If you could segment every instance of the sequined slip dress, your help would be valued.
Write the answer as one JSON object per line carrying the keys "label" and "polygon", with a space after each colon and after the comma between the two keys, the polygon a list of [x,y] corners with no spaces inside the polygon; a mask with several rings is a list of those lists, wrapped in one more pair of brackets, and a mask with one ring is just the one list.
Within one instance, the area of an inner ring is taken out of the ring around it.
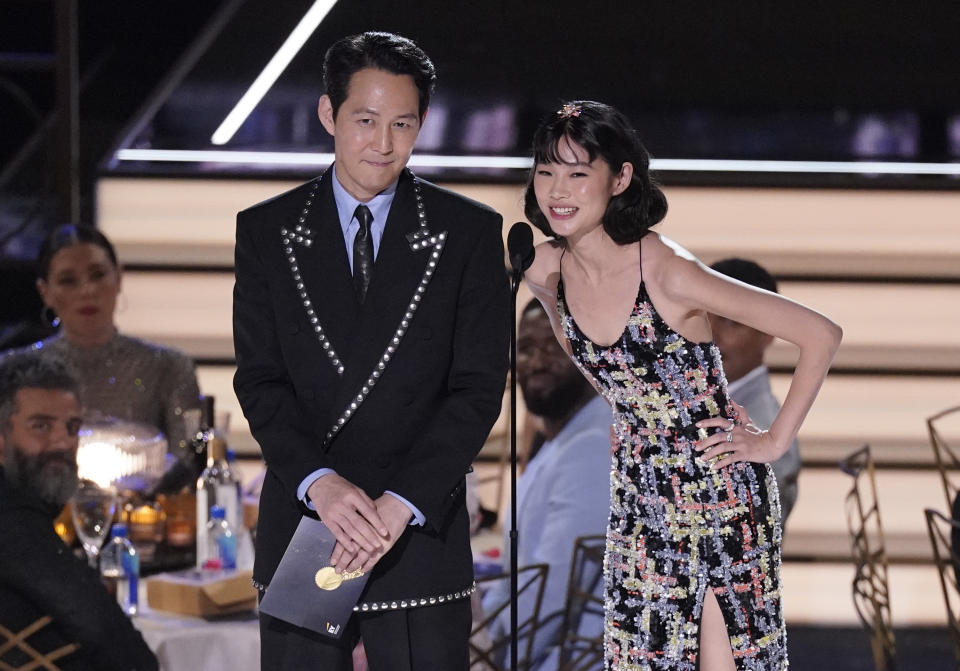
{"label": "sequined slip dress", "polygon": [[641,279],[634,308],[619,340],[608,347],[592,343],[578,327],[565,302],[562,278],[557,289],[557,306],[576,366],[596,383],[614,410],[614,442],[611,475],[611,507],[605,552],[605,668],[611,671],[696,671],[699,648],[699,625],[706,589],[712,589],[722,610],[738,671],[779,671],[787,668],[786,635],[780,598],[780,500],[772,470],[765,464],[739,463],[714,471],[693,449],[708,433],[694,423],[714,416],[736,417],[727,392],[719,351],[713,343],[690,342],[670,328],[657,312]]}

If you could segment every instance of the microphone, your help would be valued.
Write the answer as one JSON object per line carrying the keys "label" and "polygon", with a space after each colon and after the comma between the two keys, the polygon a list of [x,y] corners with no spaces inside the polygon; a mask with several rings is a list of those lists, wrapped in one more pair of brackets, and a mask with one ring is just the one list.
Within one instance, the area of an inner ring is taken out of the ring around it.
{"label": "microphone", "polygon": [[511,267],[516,274],[522,275],[524,271],[530,267],[534,260],[535,254],[532,230],[526,222],[516,222],[511,228],[508,234],[507,245]]}

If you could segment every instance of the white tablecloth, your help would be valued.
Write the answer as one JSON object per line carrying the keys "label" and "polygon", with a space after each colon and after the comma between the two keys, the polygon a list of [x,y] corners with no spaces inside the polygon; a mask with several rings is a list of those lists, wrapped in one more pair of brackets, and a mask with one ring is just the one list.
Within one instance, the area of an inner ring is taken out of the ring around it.
{"label": "white tablecloth", "polygon": [[133,623],[142,634],[146,642],[158,657],[161,671],[259,671],[259,624],[255,613],[216,620],[208,620],[157,612],[142,605],[140,614],[133,618]]}

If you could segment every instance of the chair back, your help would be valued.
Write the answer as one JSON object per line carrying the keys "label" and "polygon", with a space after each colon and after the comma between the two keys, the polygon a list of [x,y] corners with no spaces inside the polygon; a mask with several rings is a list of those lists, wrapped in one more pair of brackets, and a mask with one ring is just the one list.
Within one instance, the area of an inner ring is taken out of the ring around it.
{"label": "chair back", "polygon": [[957,542],[960,537],[960,522],[951,519],[939,512],[928,508],[924,512],[936,567],[937,567],[948,620],[948,628],[952,637],[955,658],[960,669],[960,581],[960,549]]}
{"label": "chair back", "polygon": [[49,652],[43,653],[36,649],[28,640],[32,636],[52,622],[52,618],[48,616],[43,616],[17,632],[11,631],[0,624],[0,671],[60,671],[60,667],[55,664],[56,661],[79,649],[79,645],[74,643],[68,644]]}
{"label": "chair back", "polygon": [[845,499],[846,517],[851,540],[852,555],[855,571],[852,587],[854,605],[862,624],[869,635],[876,671],[894,671],[895,643],[890,609],[888,563],[878,502],[874,466],[868,444],[850,455],[840,463],[840,468],[852,478],[851,488]]}
{"label": "chair back", "polygon": [[[482,609],[482,613],[475,615],[469,645],[471,671],[508,671],[510,664],[509,656],[511,640],[509,628],[502,636],[491,638],[488,633],[490,625],[502,613],[510,608],[510,590],[504,588],[505,600]],[[540,620],[540,609],[549,566],[545,564],[536,564],[519,568],[517,572],[518,600],[524,595],[532,598],[533,607],[528,616],[518,622],[517,646],[518,671],[529,669],[532,648]],[[478,591],[482,593],[488,590],[497,582],[510,581],[510,572],[477,578]]]}
{"label": "chair back", "polygon": [[604,599],[595,592],[603,580],[603,565],[606,542],[605,535],[580,536],[575,541],[563,618],[559,671],[592,671],[603,667],[604,655],[602,628],[597,636],[584,636],[580,626],[584,617],[604,618]]}
{"label": "chair back", "polygon": [[960,406],[944,410],[930,417],[926,421],[936,464],[939,471],[947,505],[947,510],[951,510],[960,490]]}

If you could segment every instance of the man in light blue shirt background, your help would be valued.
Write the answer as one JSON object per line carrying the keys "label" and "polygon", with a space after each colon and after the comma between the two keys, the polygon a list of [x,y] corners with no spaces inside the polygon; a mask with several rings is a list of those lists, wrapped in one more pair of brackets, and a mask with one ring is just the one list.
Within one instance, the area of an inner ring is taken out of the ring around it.
{"label": "man in light blue shirt background", "polygon": [[[552,671],[558,668],[564,609],[574,543],[579,536],[604,534],[609,516],[610,444],[611,409],[578,370],[556,341],[546,314],[538,301],[533,300],[525,308],[520,321],[517,349],[517,376],[527,410],[541,420],[545,441],[529,462],[517,485],[518,566],[545,563],[549,568],[541,605],[540,626],[531,653],[531,670]],[[603,616],[584,613],[576,627],[579,636],[599,636],[603,629]],[[484,609],[490,611],[510,597],[507,581],[500,581],[483,597]],[[494,639],[510,635],[510,614],[507,608],[491,623],[489,634]],[[518,621],[523,622],[532,611],[534,594],[523,594],[518,605]],[[593,578],[596,595],[603,598],[603,582],[599,572]],[[509,547],[509,540],[505,535],[505,547]]]}

